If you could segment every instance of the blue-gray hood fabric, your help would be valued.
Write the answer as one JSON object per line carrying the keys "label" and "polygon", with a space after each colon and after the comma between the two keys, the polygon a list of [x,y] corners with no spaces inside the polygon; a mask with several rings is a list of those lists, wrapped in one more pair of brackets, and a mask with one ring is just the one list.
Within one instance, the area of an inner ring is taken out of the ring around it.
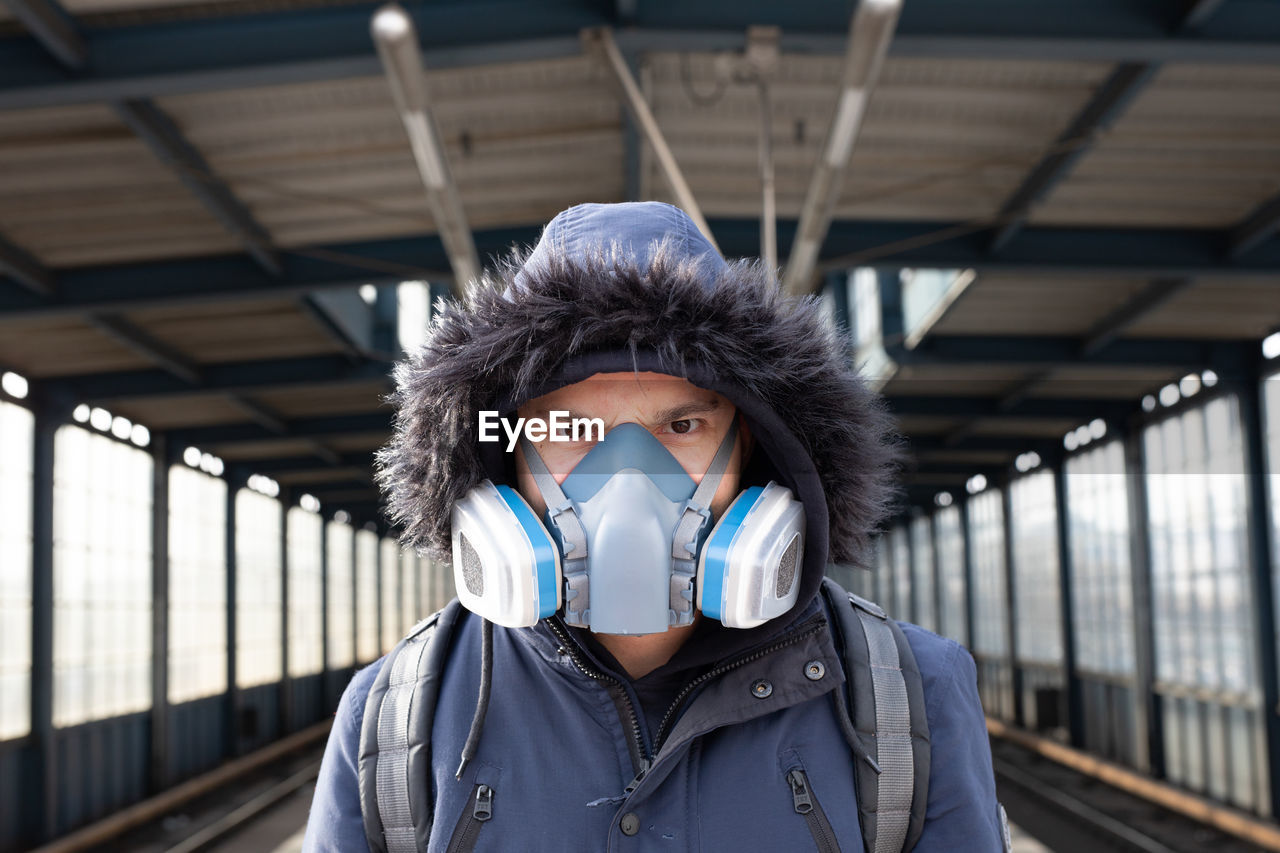
{"label": "blue-gray hood fabric", "polygon": [[[833,692],[845,681],[818,590],[828,559],[865,565],[870,540],[891,503],[897,448],[883,403],[856,377],[839,334],[824,321],[818,301],[787,299],[759,262],[725,262],[678,208],[647,203],[578,206],[556,216],[532,251],[516,253],[459,301],[439,305],[424,348],[397,369],[395,437],[379,455],[379,479],[408,544],[447,559],[451,503],[483,478],[511,482],[510,466],[499,451],[474,440],[477,409],[512,410],[531,398],[602,371],[650,370],[680,376],[731,399],[757,439],[743,484],[779,480],[805,504],[807,528],[800,600],[791,612],[750,631],[730,630],[707,618],[666,666],[634,682],[586,631],[573,629],[570,639],[593,667],[620,680],[637,710],[649,750],[660,716],[683,686],[720,663],[775,649],[699,686],[682,704],[651,770],[628,796],[623,790],[636,773],[633,738],[607,685],[579,671],[544,622],[527,629],[494,628],[492,696],[477,754],[460,781],[452,776],[472,722],[480,678],[480,619],[464,619],[448,661],[432,734],[433,778],[410,781],[431,786],[436,818],[429,853],[443,852],[478,783],[494,789],[493,814],[477,834],[477,851],[802,851],[816,848],[808,822],[795,808],[787,773],[803,768],[844,852],[862,850],[851,753],[838,727]],[[926,853],[1003,850],[989,747],[972,658],[960,645],[904,623],[924,683],[932,756],[925,830],[914,850]],[[356,769],[365,700],[382,661],[358,672],[342,696],[322,766],[304,843],[304,851],[366,851]],[[634,836],[620,831],[624,814],[639,820]],[[804,677],[814,660],[824,662],[822,679]],[[751,687],[762,678],[773,687],[763,699]]]}

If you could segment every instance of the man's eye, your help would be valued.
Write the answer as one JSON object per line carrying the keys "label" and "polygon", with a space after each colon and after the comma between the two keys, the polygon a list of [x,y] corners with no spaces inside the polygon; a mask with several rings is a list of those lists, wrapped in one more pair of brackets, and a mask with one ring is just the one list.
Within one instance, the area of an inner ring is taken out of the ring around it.
{"label": "man's eye", "polygon": [[671,422],[669,426],[671,431],[677,434],[685,434],[691,432],[695,426],[695,422],[691,419],[682,419]]}

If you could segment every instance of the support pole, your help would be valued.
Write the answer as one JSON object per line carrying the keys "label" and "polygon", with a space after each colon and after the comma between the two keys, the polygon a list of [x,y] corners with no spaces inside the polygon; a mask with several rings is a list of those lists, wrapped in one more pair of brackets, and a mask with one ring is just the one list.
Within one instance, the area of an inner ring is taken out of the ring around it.
{"label": "support pole", "polygon": [[628,110],[650,145],[667,179],[680,207],[690,216],[704,236],[718,251],[718,246],[685,178],[652,112],[613,37],[612,31],[606,27],[584,30],[583,37],[587,45],[597,49],[619,84]]}
{"label": "support pole", "polygon": [[155,794],[168,787],[170,779],[168,758],[169,740],[168,721],[169,575],[168,533],[169,501],[169,441],[163,433],[153,435],[151,446],[153,465],[151,532],[152,554],[152,683],[150,761],[150,791]]}
{"label": "support pole", "polygon": [[1165,777],[1162,697],[1155,692],[1155,644],[1150,552],[1151,529],[1148,509],[1145,458],[1142,445],[1141,425],[1135,422],[1129,425],[1124,441],[1130,538],[1130,559],[1133,609],[1132,626],[1134,633],[1134,664],[1135,742],[1137,749],[1134,758],[1137,767],[1157,777]]}
{"label": "support pole", "polygon": [[1067,726],[1071,745],[1076,748],[1084,748],[1083,701],[1082,685],[1077,670],[1074,638],[1075,632],[1072,563],[1072,549],[1071,545],[1065,460],[1061,460],[1054,471],[1058,548],[1060,613],[1062,632],[1063,667],[1066,689]]}

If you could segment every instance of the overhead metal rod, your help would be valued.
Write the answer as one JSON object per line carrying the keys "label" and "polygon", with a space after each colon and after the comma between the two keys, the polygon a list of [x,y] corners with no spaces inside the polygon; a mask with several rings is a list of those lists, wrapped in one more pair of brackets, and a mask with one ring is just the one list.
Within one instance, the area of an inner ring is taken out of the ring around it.
{"label": "overhead metal rod", "polygon": [[116,102],[112,105],[117,115],[152,151],[223,226],[239,240],[245,249],[263,269],[275,276],[281,275],[283,270],[270,236],[234,194],[226,183],[216,175],[203,156],[184,136],[174,121],[149,99],[130,99]]}
{"label": "overhead metal rod", "polygon": [[52,296],[55,291],[55,282],[54,275],[29,253],[0,235],[0,272],[8,275],[24,288],[41,296]]}
{"label": "overhead metal rod", "polygon": [[851,19],[840,86],[834,114],[813,172],[802,208],[796,235],[783,275],[783,289],[790,294],[811,293],[816,287],[815,266],[834,214],[835,207],[843,187],[844,178],[872,92],[876,84],[901,11],[901,0],[860,0]]}
{"label": "overhead metal rod", "polygon": [[427,203],[448,256],[453,273],[455,293],[461,295],[468,283],[479,278],[481,267],[475,243],[431,108],[417,31],[412,18],[404,8],[394,2],[383,6],[374,14],[371,25],[373,39],[399,115],[407,133],[412,151],[426,194]]}
{"label": "overhead metal rod", "polygon": [[86,65],[88,57],[86,44],[71,18],[55,0],[2,0],[5,6],[59,63],[73,69],[80,69]]}
{"label": "overhead metal rod", "polygon": [[1155,63],[1127,62],[1116,67],[1056,140],[1050,149],[1002,206],[997,216],[998,227],[991,242],[991,251],[997,252],[1004,248],[1025,224],[1033,206],[1047,197],[1058,184],[1067,176],[1093,143],[1098,134],[1116,120],[1153,77],[1158,67]]}
{"label": "overhead metal rod", "polygon": [[651,147],[680,207],[688,214],[708,241],[718,248],[715,238],[645,98],[615,40],[611,29],[604,27],[583,30],[583,40],[588,48],[598,53],[612,73],[621,90],[624,103]]}

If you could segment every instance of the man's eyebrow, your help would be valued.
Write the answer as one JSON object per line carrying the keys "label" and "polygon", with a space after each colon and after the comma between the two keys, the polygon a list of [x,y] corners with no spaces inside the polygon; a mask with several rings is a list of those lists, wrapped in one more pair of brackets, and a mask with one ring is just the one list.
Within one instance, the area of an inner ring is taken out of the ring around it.
{"label": "man's eyebrow", "polygon": [[707,400],[695,401],[690,401],[667,409],[657,413],[653,419],[655,423],[665,423],[684,419],[690,415],[707,414],[716,411],[722,405],[719,399],[712,398]]}

